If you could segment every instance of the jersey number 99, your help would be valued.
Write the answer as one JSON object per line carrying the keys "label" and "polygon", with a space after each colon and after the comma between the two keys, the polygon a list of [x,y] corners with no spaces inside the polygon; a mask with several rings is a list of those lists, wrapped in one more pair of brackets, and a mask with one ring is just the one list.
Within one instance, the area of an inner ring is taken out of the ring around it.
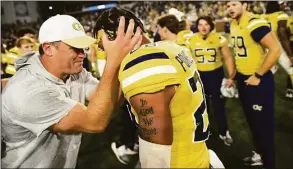
{"label": "jersey number 99", "polygon": [[244,40],[242,36],[232,36],[232,43],[234,48],[234,52],[236,56],[241,57],[247,57],[247,49],[245,45]]}

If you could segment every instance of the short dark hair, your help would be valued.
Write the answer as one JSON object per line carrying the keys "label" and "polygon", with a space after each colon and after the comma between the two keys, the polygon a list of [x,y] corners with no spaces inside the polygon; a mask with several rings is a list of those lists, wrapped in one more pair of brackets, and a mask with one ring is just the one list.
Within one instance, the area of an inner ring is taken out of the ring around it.
{"label": "short dark hair", "polygon": [[40,44],[38,50],[41,57],[44,53],[42,46],[42,44]]}
{"label": "short dark hair", "polygon": [[269,1],[268,3],[267,1],[266,12],[268,14],[273,13],[281,10],[280,7],[279,3],[277,2],[279,1]]}
{"label": "short dark hair", "polygon": [[196,21],[197,32],[198,32],[198,28],[199,22],[200,20],[204,20],[209,24],[211,29],[209,30],[212,31],[213,30],[215,26],[211,17],[209,16],[203,16],[199,17]]}
{"label": "short dark hair", "polygon": [[186,29],[187,25],[186,20],[183,20],[179,22],[178,32],[179,30],[179,32]]}
{"label": "short dark hair", "polygon": [[171,33],[177,34],[179,31],[179,21],[175,15],[171,14],[166,14],[168,15],[164,15],[159,18],[157,22],[159,26],[163,28],[163,27],[167,27]]}
{"label": "short dark hair", "polygon": [[35,36],[36,32],[33,28],[29,27],[22,27],[19,29],[18,30],[16,34],[18,38],[22,37],[26,34],[31,33],[29,34],[34,34]]}
{"label": "short dark hair", "polygon": [[33,39],[32,39],[28,37],[23,37],[19,38],[16,42],[16,46],[20,48],[23,43],[30,43],[34,44],[34,43]]}

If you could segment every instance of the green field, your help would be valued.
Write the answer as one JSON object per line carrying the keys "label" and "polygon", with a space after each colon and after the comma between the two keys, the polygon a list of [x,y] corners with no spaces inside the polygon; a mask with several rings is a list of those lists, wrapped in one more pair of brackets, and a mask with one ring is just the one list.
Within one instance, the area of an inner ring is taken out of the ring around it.
{"label": "green field", "polygon": [[[238,99],[228,99],[226,106],[228,122],[229,124],[230,132],[234,140],[234,144],[229,147],[225,146],[222,141],[218,138],[217,129],[217,125],[213,113],[209,113],[211,125],[212,134],[208,142],[208,146],[216,152],[222,161],[226,168],[244,168],[243,164],[241,159],[246,156],[251,155],[251,151],[254,150],[251,139],[251,135]],[[113,116],[112,120],[104,133],[100,134],[85,134],[83,138],[78,161],[77,168],[134,168],[135,165],[138,159],[137,155],[132,157],[132,162],[128,165],[121,164],[116,158],[110,147],[111,142],[117,139],[123,127],[121,120],[121,112],[115,112]],[[276,123],[275,144],[277,168],[293,168],[293,100],[288,100],[284,98],[287,79],[285,71],[280,68],[275,76],[275,113]]]}

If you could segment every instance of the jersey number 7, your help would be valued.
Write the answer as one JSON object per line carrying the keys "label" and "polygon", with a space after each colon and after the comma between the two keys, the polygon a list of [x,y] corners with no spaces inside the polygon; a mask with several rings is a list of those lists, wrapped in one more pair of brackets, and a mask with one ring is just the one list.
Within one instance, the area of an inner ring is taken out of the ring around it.
{"label": "jersey number 7", "polygon": [[[188,79],[189,84],[192,91],[194,94],[197,90],[196,83],[197,80],[200,84],[202,89],[202,101],[200,105],[195,111],[193,114],[193,115],[195,122],[196,128],[194,132],[193,141],[194,142],[201,142],[207,140],[209,136],[209,124],[204,124],[209,122],[206,122],[205,118],[209,118],[207,117],[206,108],[206,103],[205,99],[203,86],[201,80],[199,79],[195,79],[195,77],[192,77]],[[207,127],[205,126],[208,125]],[[195,73],[197,73],[196,71]]]}

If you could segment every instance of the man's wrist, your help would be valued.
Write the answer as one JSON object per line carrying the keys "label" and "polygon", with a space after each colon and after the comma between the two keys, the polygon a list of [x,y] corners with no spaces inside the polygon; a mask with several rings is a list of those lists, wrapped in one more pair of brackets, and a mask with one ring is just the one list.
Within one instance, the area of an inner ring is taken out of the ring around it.
{"label": "man's wrist", "polygon": [[256,72],[255,72],[254,76],[259,79],[261,79],[263,76],[260,74]]}

